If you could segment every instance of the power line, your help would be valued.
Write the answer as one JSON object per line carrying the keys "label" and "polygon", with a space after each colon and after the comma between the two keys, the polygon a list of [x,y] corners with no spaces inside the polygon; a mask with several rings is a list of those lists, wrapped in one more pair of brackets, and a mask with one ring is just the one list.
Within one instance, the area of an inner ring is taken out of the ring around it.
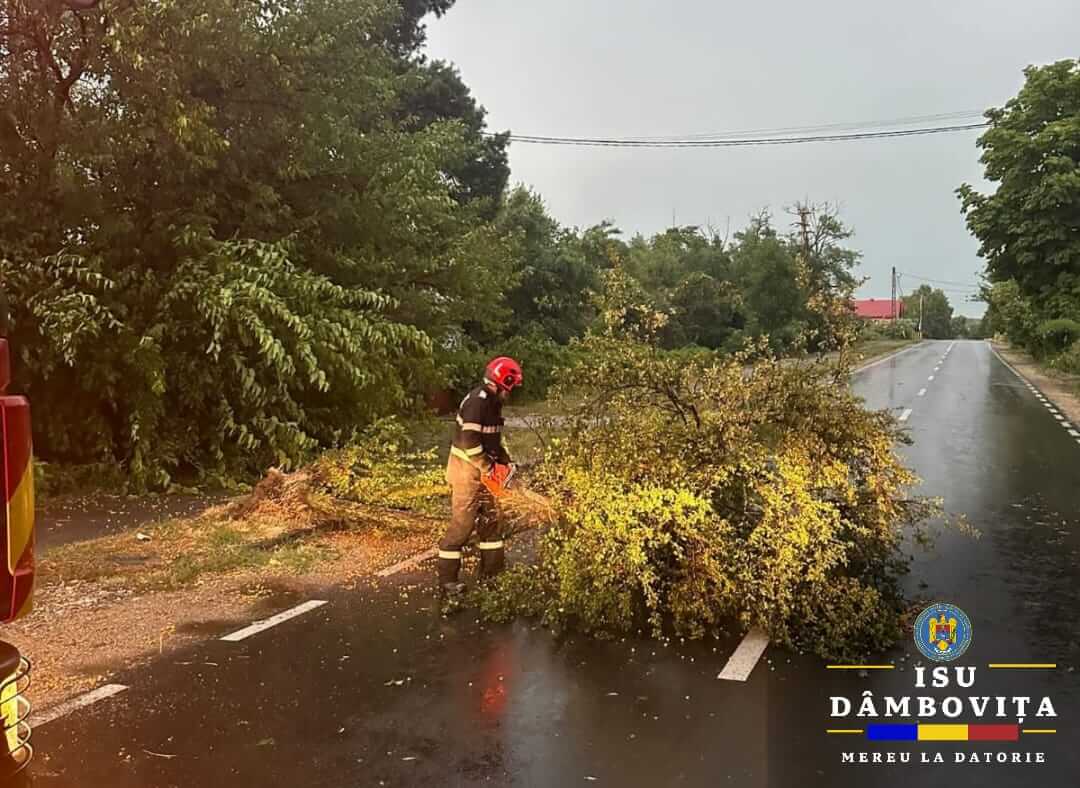
{"label": "power line", "polygon": [[977,296],[980,295],[980,291],[972,289],[963,289],[943,287],[936,287],[932,290],[948,294]]}
{"label": "power line", "polygon": [[623,138],[632,141],[668,141],[691,140],[724,139],[754,135],[809,134],[830,131],[854,131],[950,121],[972,120],[983,117],[984,110],[966,110],[965,111],[901,117],[892,119],[781,127],[770,127],[733,131],[671,135],[655,135]]}
{"label": "power line", "polygon": [[981,290],[981,285],[964,282],[958,282],[954,281],[929,278],[913,274],[907,272],[899,271],[901,275],[910,277],[925,282],[942,285],[950,285],[977,290]]}
{"label": "power line", "polygon": [[[509,134],[510,141],[526,144],[555,145],[589,147],[662,148],[711,148],[801,144],[817,142],[841,142],[874,139],[886,139],[967,131],[988,127],[988,122],[872,132],[784,137],[767,137],[707,140],[662,140],[644,141],[625,138],[583,138]],[[484,132],[484,136],[493,137],[500,136],[491,132]]]}

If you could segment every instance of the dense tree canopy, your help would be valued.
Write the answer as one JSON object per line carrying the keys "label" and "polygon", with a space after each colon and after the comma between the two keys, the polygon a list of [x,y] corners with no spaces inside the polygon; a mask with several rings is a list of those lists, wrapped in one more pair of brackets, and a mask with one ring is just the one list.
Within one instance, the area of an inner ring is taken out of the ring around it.
{"label": "dense tree canopy", "polygon": [[562,227],[528,188],[508,189],[507,136],[487,134],[485,112],[452,66],[423,57],[424,19],[449,11],[453,0],[131,0],[103,3],[9,0],[0,6],[0,277],[9,302],[19,389],[31,395],[39,411],[37,451],[50,460],[120,464],[139,482],[161,485],[178,476],[226,477],[299,462],[318,447],[342,444],[380,415],[416,408],[431,390],[469,386],[487,355],[510,351],[527,363],[530,395],[541,395],[553,369],[613,311],[661,347],[732,351],[766,335],[776,351],[825,348],[831,340],[823,302],[846,302],[858,255],[845,245],[850,233],[828,206],[804,208],[785,234],[763,213],[730,239],[690,226],[626,240],[612,222],[584,228]]}
{"label": "dense tree canopy", "polygon": [[[432,68],[412,62],[404,31],[419,24],[383,0],[279,0],[238,4],[217,0],[119,4],[76,13],[59,4],[11,0],[0,14],[0,171],[0,273],[11,300],[21,382],[50,419],[39,421],[39,449],[47,455],[74,460],[117,458],[151,480],[184,465],[209,471],[241,464],[289,463],[317,443],[337,440],[378,413],[399,409],[417,394],[416,375],[434,343],[466,319],[477,320],[476,299],[490,301],[480,320],[493,324],[503,318],[500,284],[510,275],[510,248],[469,200],[474,184],[459,173],[492,153],[478,138],[483,118],[466,94],[418,122],[404,99],[422,94]],[[490,203],[506,173],[483,195]]]}
{"label": "dense tree canopy", "polygon": [[1080,322],[1080,61],[1066,60],[1045,66],[1027,68],[1024,88],[1003,107],[987,111],[990,127],[979,140],[986,178],[997,186],[993,193],[983,195],[966,183],[959,190],[969,229],[979,239],[989,278],[996,285],[986,294],[992,298],[990,312],[995,329],[1008,332],[1011,338],[1039,354],[1061,352],[1054,337],[1060,338],[1060,325],[1043,325],[1062,320]]}

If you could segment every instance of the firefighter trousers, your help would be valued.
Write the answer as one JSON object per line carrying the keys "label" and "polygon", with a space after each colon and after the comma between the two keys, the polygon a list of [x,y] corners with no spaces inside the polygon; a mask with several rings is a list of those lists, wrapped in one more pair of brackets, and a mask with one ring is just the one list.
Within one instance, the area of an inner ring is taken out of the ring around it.
{"label": "firefighter trousers", "polygon": [[469,463],[452,455],[448,462],[446,477],[451,489],[451,519],[449,527],[439,543],[439,580],[442,585],[457,582],[461,564],[462,549],[475,531],[478,538],[481,558],[480,575],[487,577],[497,574],[505,565],[505,551],[499,514],[494,495],[482,484],[480,471]]}

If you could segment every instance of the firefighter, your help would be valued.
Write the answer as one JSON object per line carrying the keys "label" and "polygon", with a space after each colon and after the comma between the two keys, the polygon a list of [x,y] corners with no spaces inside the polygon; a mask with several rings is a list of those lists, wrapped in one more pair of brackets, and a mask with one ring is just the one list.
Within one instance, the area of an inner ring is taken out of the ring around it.
{"label": "firefighter", "polygon": [[438,561],[439,583],[443,592],[449,595],[459,595],[466,587],[458,581],[463,547],[475,530],[479,539],[481,577],[491,577],[503,569],[505,555],[495,498],[500,494],[511,470],[511,459],[502,442],[502,407],[514,388],[523,384],[521,365],[509,357],[497,357],[486,366],[483,382],[463,399],[458,410],[446,475],[451,489],[451,523],[439,544]]}

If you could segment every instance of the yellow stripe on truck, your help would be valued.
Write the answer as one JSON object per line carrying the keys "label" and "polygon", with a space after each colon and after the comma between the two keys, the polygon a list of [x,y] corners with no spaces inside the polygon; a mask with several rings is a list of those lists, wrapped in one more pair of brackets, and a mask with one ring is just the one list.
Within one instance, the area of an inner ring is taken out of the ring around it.
{"label": "yellow stripe on truck", "polygon": [[34,518],[34,493],[32,461],[26,468],[21,479],[8,503],[8,536],[9,540],[7,561],[9,571],[15,575],[18,562],[27,548],[33,536]]}
{"label": "yellow stripe on truck", "polygon": [[24,397],[0,395],[0,493],[3,497],[0,521],[4,558],[0,568],[0,621],[11,621],[30,610],[35,571],[34,558],[34,503],[32,446],[29,402]]}

